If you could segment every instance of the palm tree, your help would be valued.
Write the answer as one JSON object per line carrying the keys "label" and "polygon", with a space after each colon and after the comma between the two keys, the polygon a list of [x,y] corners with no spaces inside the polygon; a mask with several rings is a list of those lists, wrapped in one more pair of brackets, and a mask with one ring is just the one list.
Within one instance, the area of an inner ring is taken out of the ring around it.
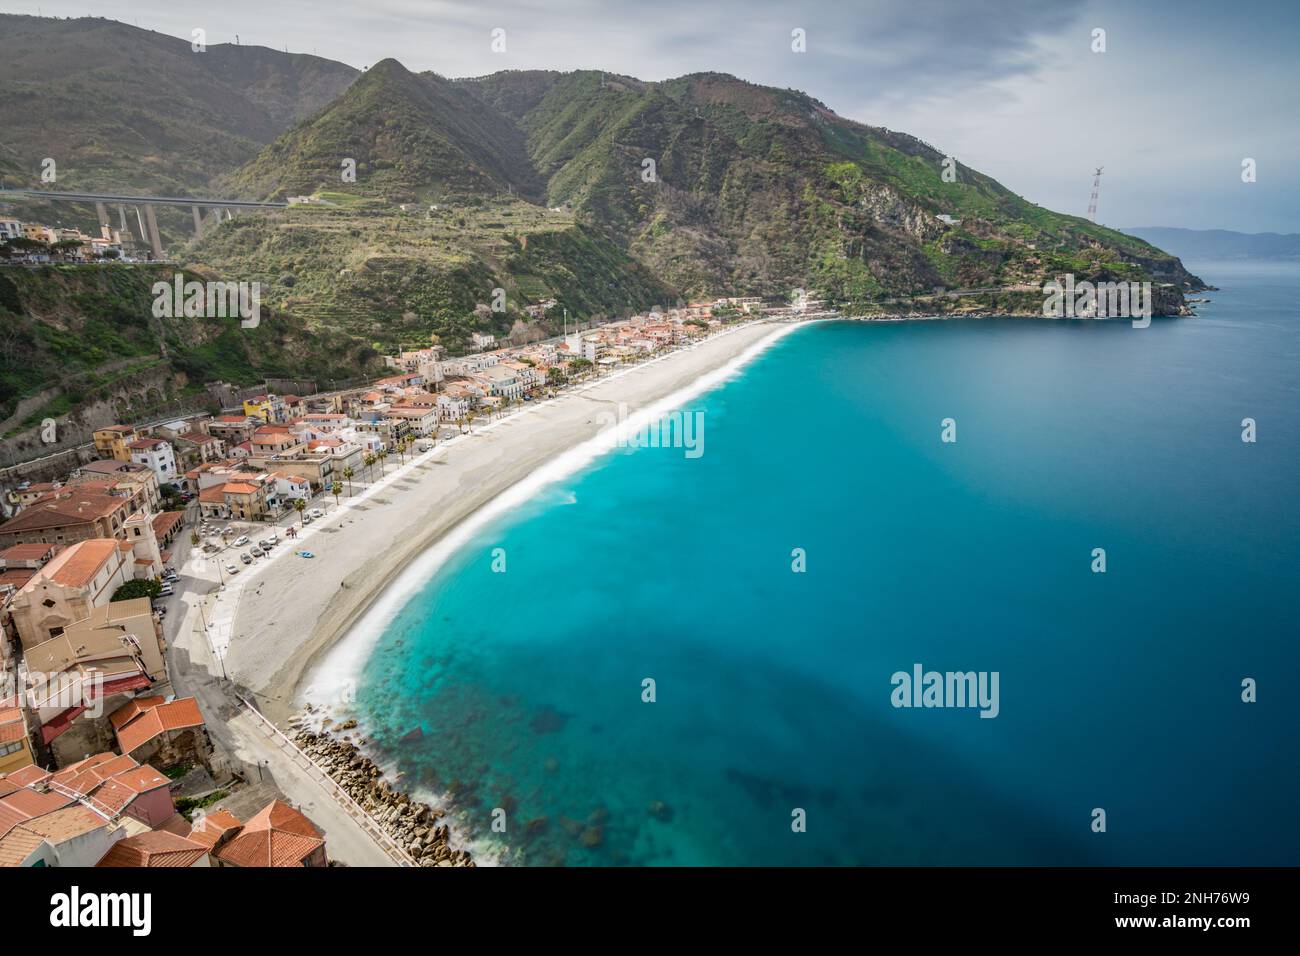
{"label": "palm tree", "polygon": [[367,453],[363,459],[363,463],[365,464],[367,472],[367,481],[371,481],[371,469],[377,459],[374,453]]}
{"label": "palm tree", "polygon": [[465,415],[461,415],[458,421],[458,426],[460,430],[461,434],[464,434],[466,427],[467,422],[467,418]]}
{"label": "palm tree", "polygon": [[344,478],[347,482],[347,490],[350,498],[352,494],[351,485],[351,480],[355,474],[355,470],[349,466],[344,469],[342,473]]}
{"label": "palm tree", "polygon": [[339,497],[343,489],[343,486],[341,482],[335,481],[332,485],[331,490],[336,500],[336,508],[339,504]]}
{"label": "palm tree", "polygon": [[294,509],[299,515],[303,525],[305,528],[305,521],[303,518],[306,508],[306,503],[304,499],[300,498],[294,500]]}
{"label": "palm tree", "polygon": [[383,448],[378,453],[381,472],[381,478],[385,475],[384,467],[384,461],[387,457],[389,453],[387,448]]}

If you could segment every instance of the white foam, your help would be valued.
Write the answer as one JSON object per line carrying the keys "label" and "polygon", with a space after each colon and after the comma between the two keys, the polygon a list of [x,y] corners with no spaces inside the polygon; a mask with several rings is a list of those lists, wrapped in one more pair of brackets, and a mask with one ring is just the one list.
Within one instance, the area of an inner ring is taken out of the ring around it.
{"label": "white foam", "polygon": [[629,416],[625,422],[609,427],[592,438],[560,454],[468,516],[420,556],[382,592],[364,616],[329,650],[304,684],[300,696],[303,700],[328,706],[337,701],[342,688],[349,687],[389,625],[404,606],[429,582],[443,564],[494,519],[533,499],[540,490],[579,471],[614,448],[620,428],[636,432],[693,399],[735,377],[749,363],[788,334],[813,322],[782,325],[723,365],[700,376],[697,380]]}

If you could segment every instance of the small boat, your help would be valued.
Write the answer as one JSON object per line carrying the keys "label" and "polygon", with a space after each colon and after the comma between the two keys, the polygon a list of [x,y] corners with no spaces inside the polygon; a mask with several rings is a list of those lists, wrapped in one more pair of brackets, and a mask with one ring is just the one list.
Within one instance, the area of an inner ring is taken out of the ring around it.
{"label": "small boat", "polygon": [[306,558],[314,558],[315,556],[313,552],[307,551],[299,551],[295,552],[301,557]]}

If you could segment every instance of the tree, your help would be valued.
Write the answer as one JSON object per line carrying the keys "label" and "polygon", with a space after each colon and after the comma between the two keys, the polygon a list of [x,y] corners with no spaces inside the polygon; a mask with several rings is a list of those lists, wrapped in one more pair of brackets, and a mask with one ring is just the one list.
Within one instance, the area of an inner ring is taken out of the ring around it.
{"label": "tree", "polygon": [[190,542],[192,546],[198,546],[201,540],[200,536],[197,531],[192,531],[190,535]]}
{"label": "tree", "polygon": [[384,461],[387,457],[389,452],[387,448],[383,448],[378,452],[378,456],[381,472],[381,478],[385,475],[384,467]]}
{"label": "tree", "polygon": [[298,513],[303,526],[305,527],[304,515],[306,508],[306,503],[304,499],[299,498],[294,501],[294,510]]}
{"label": "tree", "polygon": [[367,481],[371,481],[371,469],[377,459],[373,453],[368,453],[363,457],[363,462],[366,467],[367,475]]}
{"label": "tree", "polygon": [[343,489],[343,486],[341,482],[335,481],[332,485],[331,490],[336,500],[336,508],[339,503],[339,497]]}
{"label": "tree", "polygon": [[110,599],[110,603],[115,602],[131,600],[143,597],[147,597],[151,599],[158,597],[161,592],[161,585],[154,580],[134,579],[121,585],[115,590]]}
{"label": "tree", "polygon": [[355,470],[350,466],[343,469],[343,476],[347,483],[347,490],[350,498],[352,494],[351,481],[355,474]]}

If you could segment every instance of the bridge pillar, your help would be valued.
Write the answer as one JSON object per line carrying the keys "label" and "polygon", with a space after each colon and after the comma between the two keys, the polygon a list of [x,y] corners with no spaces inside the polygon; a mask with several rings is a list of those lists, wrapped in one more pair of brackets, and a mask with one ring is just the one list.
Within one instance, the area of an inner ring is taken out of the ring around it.
{"label": "bridge pillar", "polygon": [[148,229],[149,239],[153,252],[154,258],[159,259],[164,258],[164,255],[154,209],[153,204],[145,204],[144,208]]}
{"label": "bridge pillar", "polygon": [[125,208],[123,204],[118,204],[117,208],[119,215],[119,233],[125,236],[129,235],[129,231],[126,218]]}
{"label": "bridge pillar", "polygon": [[203,232],[202,214],[199,205],[193,205],[192,210],[196,237],[202,236]]}
{"label": "bridge pillar", "polygon": [[97,226],[102,227],[106,225],[110,225],[107,210],[105,204],[100,201],[95,202],[98,221]]}

